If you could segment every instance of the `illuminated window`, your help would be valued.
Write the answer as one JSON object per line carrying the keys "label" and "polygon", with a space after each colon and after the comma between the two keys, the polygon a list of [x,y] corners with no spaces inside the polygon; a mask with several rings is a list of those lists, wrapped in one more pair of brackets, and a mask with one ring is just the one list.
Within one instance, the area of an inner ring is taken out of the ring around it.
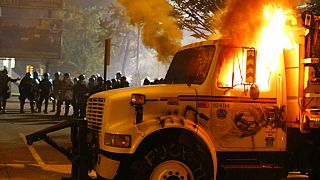
{"label": "illuminated window", "polygon": [[41,67],[39,69],[39,75],[43,75],[44,73],[44,69],[45,68]]}
{"label": "illuminated window", "polygon": [[33,73],[33,71],[34,67],[31,65],[27,65],[26,68],[26,73],[29,73],[27,72],[32,73]]}

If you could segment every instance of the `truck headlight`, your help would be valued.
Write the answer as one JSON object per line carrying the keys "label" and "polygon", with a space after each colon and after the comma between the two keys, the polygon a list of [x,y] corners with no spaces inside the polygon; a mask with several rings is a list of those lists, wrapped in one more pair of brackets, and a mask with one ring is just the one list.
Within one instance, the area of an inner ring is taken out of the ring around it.
{"label": "truck headlight", "polygon": [[141,94],[133,94],[132,93],[131,98],[130,104],[133,106],[141,105],[145,104],[145,95]]}
{"label": "truck headlight", "polygon": [[131,136],[129,135],[113,134],[105,133],[104,144],[108,146],[118,147],[123,148],[127,148],[131,147]]}

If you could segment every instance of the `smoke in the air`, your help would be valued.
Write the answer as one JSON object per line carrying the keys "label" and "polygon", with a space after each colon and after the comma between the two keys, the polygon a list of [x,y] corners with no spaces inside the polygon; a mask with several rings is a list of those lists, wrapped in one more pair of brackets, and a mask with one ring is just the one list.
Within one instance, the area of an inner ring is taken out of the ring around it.
{"label": "smoke in the air", "polygon": [[262,19],[263,15],[263,9],[265,5],[271,4],[279,6],[285,8],[290,8],[294,9],[299,2],[296,0],[245,0],[247,1],[239,0],[227,0],[226,3],[226,7],[224,11],[219,19],[219,22],[214,25],[217,25],[220,32],[224,37],[229,39],[236,45],[250,45],[250,43],[254,42],[258,35],[259,31],[264,24]]}
{"label": "smoke in the air", "polygon": [[152,48],[156,50],[158,54],[158,58],[161,60],[167,60],[167,58],[174,54],[181,44],[182,36],[182,30],[178,26],[175,18],[170,15],[174,8],[165,0],[117,0],[126,10],[129,19],[131,24],[138,26],[140,26],[141,30],[142,39],[145,46]]}

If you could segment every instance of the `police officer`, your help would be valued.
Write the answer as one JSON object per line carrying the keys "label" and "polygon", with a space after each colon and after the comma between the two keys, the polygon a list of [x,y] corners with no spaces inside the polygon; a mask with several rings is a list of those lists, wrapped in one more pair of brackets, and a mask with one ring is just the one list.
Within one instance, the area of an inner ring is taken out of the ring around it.
{"label": "police officer", "polygon": [[35,112],[34,107],[34,85],[33,80],[31,77],[31,73],[27,72],[25,75],[22,79],[19,85],[19,89],[20,95],[19,100],[20,98],[20,113],[24,113],[24,107],[25,101],[27,98],[30,102],[30,106],[32,114],[33,113]]}
{"label": "police officer", "polygon": [[47,114],[48,104],[51,92],[52,92],[52,84],[49,79],[49,75],[48,73],[44,73],[43,75],[44,79],[41,80],[39,84],[39,100],[37,105],[39,114],[41,111],[42,103],[44,99],[45,102],[45,106],[44,113]]}
{"label": "police officer", "polygon": [[[40,81],[39,77],[39,73],[36,71],[34,71],[33,74],[32,83],[33,81],[33,85],[34,91],[33,89],[34,96],[34,100],[36,105],[38,104],[40,96],[39,87]],[[36,107],[37,109],[37,106]]]}
{"label": "police officer", "polygon": [[95,85],[95,79],[92,77],[90,77],[88,81],[88,85],[89,93],[90,95],[94,94],[94,89],[93,88]]}
{"label": "police officer", "polygon": [[52,110],[49,112],[55,112],[58,99],[59,95],[60,83],[61,82],[60,77],[61,73],[60,72],[56,72],[54,75],[54,78],[52,84],[52,88],[53,90],[51,95],[52,97]]}
{"label": "police officer", "polygon": [[86,103],[89,96],[89,90],[86,84],[85,79],[85,74],[84,76],[83,74],[78,77],[78,80],[75,86],[74,92],[75,102],[75,108],[74,106],[75,114],[74,112],[75,117],[85,118],[86,114]]}
{"label": "police officer", "polygon": [[[103,91],[104,91],[106,90],[106,85],[105,87],[103,79],[102,77],[98,77],[97,79],[97,83],[93,88],[93,94],[96,93]],[[111,82],[109,81],[110,82],[109,85],[110,86],[107,86],[110,90],[111,88]]]}
{"label": "police officer", "polygon": [[11,93],[10,90],[10,82],[15,82],[21,79],[19,78],[13,79],[10,77],[8,75],[7,69],[2,69],[4,70],[0,71],[0,107],[3,113],[5,113],[7,99],[9,98]]}
{"label": "police officer", "polygon": [[57,103],[57,111],[55,115],[58,116],[60,116],[61,111],[61,107],[64,101],[65,105],[65,112],[64,116],[68,116],[70,106],[73,96],[73,82],[70,77],[70,74],[68,73],[64,73],[62,81],[60,83],[59,93],[59,97]]}

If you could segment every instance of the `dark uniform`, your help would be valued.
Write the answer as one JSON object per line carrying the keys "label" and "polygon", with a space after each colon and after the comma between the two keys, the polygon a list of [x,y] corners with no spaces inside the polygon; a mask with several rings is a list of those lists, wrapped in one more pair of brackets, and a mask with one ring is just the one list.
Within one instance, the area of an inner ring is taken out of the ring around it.
{"label": "dark uniform", "polygon": [[64,101],[65,103],[65,112],[64,116],[68,116],[70,106],[73,96],[73,83],[71,79],[70,80],[70,75],[69,73],[65,73],[63,77],[63,79],[60,83],[59,87],[59,97],[57,103],[57,111],[55,115],[58,116],[60,116],[61,111],[61,107]]}
{"label": "dark uniform", "polygon": [[83,75],[81,75],[78,77],[79,79],[76,84],[74,90],[74,95],[75,101],[74,112],[75,110],[74,115],[76,117],[85,118],[86,114],[86,103],[89,96],[89,90],[87,86],[85,80],[84,82],[85,76]]}
{"label": "dark uniform", "polygon": [[30,106],[32,114],[33,113],[35,112],[34,107],[34,85],[33,80],[30,73],[26,73],[26,75],[22,79],[19,86],[20,98],[19,96],[20,102],[20,113],[24,113],[24,107],[25,101],[27,98],[30,102]]}
{"label": "dark uniform", "polygon": [[56,72],[54,76],[54,79],[52,83],[53,87],[53,91],[51,97],[52,95],[52,108],[51,112],[55,112],[56,106],[59,96],[59,90],[61,82],[60,77],[60,72]]}
{"label": "dark uniform", "polygon": [[48,104],[51,92],[52,92],[52,84],[49,79],[49,75],[48,73],[44,73],[44,79],[40,81],[39,86],[39,100],[37,105],[38,109],[38,112],[41,112],[42,102],[45,101],[45,106],[44,113],[47,114]]}
{"label": "dark uniform", "polygon": [[[97,83],[93,88],[93,94],[96,93],[101,92],[106,90],[106,86],[104,85],[103,79],[102,77],[98,77],[97,79]],[[109,81],[110,82],[109,85],[110,86],[107,86],[110,90],[111,88],[111,82]]]}
{"label": "dark uniform", "polygon": [[[40,81],[38,72],[35,71],[33,74],[33,79],[32,77],[33,85],[34,91],[33,89],[34,97],[34,101],[36,105],[38,104],[40,96],[39,87]],[[37,106],[36,107],[37,109]]]}
{"label": "dark uniform", "polygon": [[93,87],[95,86],[95,79],[92,77],[90,77],[88,81],[88,83],[89,95],[95,94],[94,93]]}
{"label": "dark uniform", "polygon": [[9,98],[11,93],[10,90],[10,82],[15,82],[21,79],[18,78],[14,79],[13,79],[8,76],[8,73],[6,69],[2,70],[4,71],[0,71],[0,107],[3,113],[5,113],[6,106],[6,102],[8,98]]}

